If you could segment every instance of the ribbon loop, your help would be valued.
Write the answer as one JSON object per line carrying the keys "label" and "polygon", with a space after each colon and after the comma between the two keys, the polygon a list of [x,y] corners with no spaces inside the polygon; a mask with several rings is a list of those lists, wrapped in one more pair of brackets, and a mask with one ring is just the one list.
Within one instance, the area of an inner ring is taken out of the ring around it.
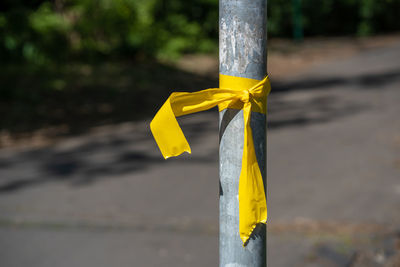
{"label": "ribbon loop", "polygon": [[258,223],[266,223],[267,215],[267,210],[265,193],[262,176],[256,157],[250,123],[251,112],[258,112],[266,114],[266,98],[271,89],[267,75],[262,81],[257,80],[224,75],[220,75],[220,88],[212,88],[193,93],[182,92],[180,93],[172,93],[153,119],[150,124],[150,128],[164,158],[179,155],[184,152],[192,153],[190,147],[175,117],[206,110],[218,105],[220,111],[228,108],[239,109],[243,109],[243,113],[245,126],[244,133],[244,142],[241,173],[239,179],[239,233],[244,245],[246,244],[252,232]]}

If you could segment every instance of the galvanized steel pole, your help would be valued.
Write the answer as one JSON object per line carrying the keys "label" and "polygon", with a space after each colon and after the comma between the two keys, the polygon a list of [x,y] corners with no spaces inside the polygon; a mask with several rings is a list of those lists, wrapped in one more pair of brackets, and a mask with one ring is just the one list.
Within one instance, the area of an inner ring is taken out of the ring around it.
{"label": "galvanized steel pole", "polygon": [[[243,247],[239,234],[238,185],[242,162],[244,130],[243,110],[228,109],[220,112],[220,198],[219,202],[220,216],[219,259],[221,267],[245,267],[249,266],[256,267],[266,266],[266,228],[263,224],[256,228],[247,246]],[[267,40],[266,29],[267,25],[266,8],[266,0],[219,0],[219,34],[220,74],[262,80],[266,73],[266,55]],[[251,124],[257,159],[266,185],[266,115],[252,112],[251,117]]]}

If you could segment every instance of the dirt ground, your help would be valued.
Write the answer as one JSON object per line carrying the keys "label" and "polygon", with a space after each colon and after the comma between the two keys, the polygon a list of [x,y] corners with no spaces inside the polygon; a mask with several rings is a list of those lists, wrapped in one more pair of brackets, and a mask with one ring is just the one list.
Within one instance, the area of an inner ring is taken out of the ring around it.
{"label": "dirt ground", "polygon": [[[400,35],[387,35],[385,36],[380,36],[360,38],[343,37],[341,38],[309,38],[300,43],[296,43],[286,39],[271,39],[268,44],[268,73],[272,79],[281,79],[287,76],[295,75],[296,73],[307,70],[313,66],[334,60],[342,59],[367,50],[386,46],[400,41]],[[187,55],[180,59],[176,66],[182,69],[188,70],[195,73],[211,76],[218,72],[218,56],[202,55]]]}
{"label": "dirt ground", "polygon": [[[17,77],[10,83],[14,86],[25,87],[35,83],[36,88],[29,89],[41,91],[41,86],[53,85],[51,95],[45,95],[32,96],[39,99],[39,103],[31,108],[24,103],[5,103],[0,111],[8,122],[8,126],[0,127],[0,148],[11,147],[39,147],[57,142],[64,137],[89,131],[100,131],[104,126],[122,122],[148,118],[152,116],[153,107],[174,89],[183,90],[187,88],[195,90],[205,87],[215,87],[218,83],[218,55],[185,55],[176,62],[146,63],[141,62],[136,64],[116,64],[96,66],[83,65],[73,66],[73,71],[57,73],[43,74],[43,78],[38,81],[34,78]],[[307,70],[319,64],[342,59],[373,49],[386,46],[399,41],[400,35],[388,35],[363,38],[353,38],[349,37],[335,38],[317,38],[307,39],[300,43],[295,43],[289,40],[271,39],[268,46],[268,71],[272,82],[278,82],[296,74]],[[146,91],[156,89],[154,94],[149,95]],[[134,108],[142,104],[141,113]],[[153,72],[160,74],[154,78],[149,75]],[[159,80],[170,81],[159,84]],[[60,89],[59,85],[63,85],[66,89]],[[15,131],[14,127],[24,129]],[[137,99],[146,99],[139,103]],[[131,92],[132,87],[136,88]],[[102,76],[102,80],[97,79]],[[86,82],[76,82],[82,80]]]}

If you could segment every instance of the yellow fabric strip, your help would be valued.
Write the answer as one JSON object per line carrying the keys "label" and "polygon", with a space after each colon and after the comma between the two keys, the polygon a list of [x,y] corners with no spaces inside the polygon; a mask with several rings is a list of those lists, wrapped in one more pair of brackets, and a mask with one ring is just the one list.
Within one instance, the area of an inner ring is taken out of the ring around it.
{"label": "yellow fabric strip", "polygon": [[218,105],[220,111],[228,108],[243,109],[244,123],[245,127],[244,132],[244,142],[242,162],[242,166],[239,183],[239,233],[244,245],[246,244],[252,232],[258,223],[266,223],[267,217],[267,210],[265,192],[262,177],[256,157],[250,123],[250,116],[252,111],[266,114],[266,99],[271,89],[268,76],[261,81],[246,78],[236,77],[225,75],[220,75],[220,88],[213,88],[191,93],[186,92],[172,93],[165,103],[157,113],[150,124],[150,128],[164,158],[179,155],[184,152],[192,153],[190,147],[175,117],[206,110]]}
{"label": "yellow fabric strip", "polygon": [[[259,83],[259,80],[252,79],[225,75],[220,74],[219,79],[220,88],[228,88],[236,90],[241,91],[245,88],[250,88]],[[253,89],[253,96],[250,100],[251,104],[251,109],[253,112],[257,112],[261,113],[266,114],[267,104],[267,96],[271,89],[269,82],[269,80],[268,79],[264,85],[263,92],[259,91],[255,92]],[[240,101],[227,101],[219,104],[219,112],[227,108],[242,109],[244,105],[244,103]]]}

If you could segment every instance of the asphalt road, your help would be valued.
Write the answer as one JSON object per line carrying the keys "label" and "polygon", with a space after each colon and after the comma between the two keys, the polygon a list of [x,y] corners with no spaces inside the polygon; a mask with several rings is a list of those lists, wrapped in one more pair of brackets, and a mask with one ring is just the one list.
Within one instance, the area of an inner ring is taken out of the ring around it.
{"label": "asphalt road", "polygon": [[[101,127],[85,135],[67,138],[49,146],[37,148],[9,148],[0,150],[0,267],[104,266],[218,266],[218,116],[215,110],[180,119],[192,148],[192,154],[164,161],[150,135],[148,121]],[[355,266],[363,260],[369,263],[359,266],[385,266],[395,254],[395,233],[400,226],[400,43],[387,47],[369,50],[345,59],[335,60],[274,82],[269,101],[268,150],[268,266]]]}

